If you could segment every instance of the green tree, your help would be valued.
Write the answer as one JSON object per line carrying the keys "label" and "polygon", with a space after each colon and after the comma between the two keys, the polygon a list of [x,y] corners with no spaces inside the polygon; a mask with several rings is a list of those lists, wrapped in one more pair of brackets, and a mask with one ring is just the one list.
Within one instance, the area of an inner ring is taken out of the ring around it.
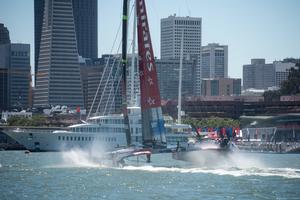
{"label": "green tree", "polygon": [[222,127],[238,127],[240,126],[240,122],[238,120],[234,120],[230,118],[221,118],[215,117],[213,118],[204,118],[199,120],[191,118],[184,119],[183,122],[184,123],[189,124],[193,126],[198,128],[199,127],[209,127],[213,128]]}
{"label": "green tree", "polygon": [[35,115],[31,118],[28,118],[17,116],[10,117],[7,121],[8,125],[11,126],[42,126],[46,124],[47,118],[45,116],[39,115]]}

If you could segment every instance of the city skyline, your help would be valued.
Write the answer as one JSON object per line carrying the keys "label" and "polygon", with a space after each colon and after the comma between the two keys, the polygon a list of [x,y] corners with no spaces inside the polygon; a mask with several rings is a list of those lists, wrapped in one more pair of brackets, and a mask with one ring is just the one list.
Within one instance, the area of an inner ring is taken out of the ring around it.
{"label": "city skyline", "polygon": [[[238,78],[242,77],[242,65],[248,63],[251,58],[265,58],[267,63],[277,60],[281,60],[287,57],[291,57],[300,58],[300,47],[300,20],[299,22],[300,14],[297,9],[300,7],[300,2],[295,0],[266,0],[262,1],[256,0],[250,2],[234,0],[227,1],[189,0],[182,1],[178,0],[173,1],[169,0],[162,1],[155,0],[147,2],[148,15],[155,57],[160,57],[160,19],[165,18],[171,15],[181,16],[202,17],[202,46],[207,45],[209,43],[219,43],[223,45],[228,45],[228,71],[229,77]],[[34,67],[34,56],[33,52],[34,46],[34,11],[33,0],[29,1],[15,0],[2,0],[0,10],[0,22],[4,24],[8,29],[10,33],[11,42],[16,43],[29,43],[31,46],[31,66]],[[121,20],[122,0],[117,0],[113,3],[100,0],[98,2],[98,56],[109,53]]]}

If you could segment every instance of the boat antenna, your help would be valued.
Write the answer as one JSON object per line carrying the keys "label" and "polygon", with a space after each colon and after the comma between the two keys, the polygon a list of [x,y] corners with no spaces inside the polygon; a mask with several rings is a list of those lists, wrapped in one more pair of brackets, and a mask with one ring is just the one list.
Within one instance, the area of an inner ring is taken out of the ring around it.
{"label": "boat antenna", "polygon": [[129,3],[128,5],[128,0],[123,0],[123,7],[122,26],[122,58],[123,80],[122,100],[122,107],[124,118],[124,127],[126,135],[127,146],[130,146],[131,142],[131,137],[129,121],[127,107],[127,90],[126,79],[127,55],[127,37],[128,17],[128,9]]}

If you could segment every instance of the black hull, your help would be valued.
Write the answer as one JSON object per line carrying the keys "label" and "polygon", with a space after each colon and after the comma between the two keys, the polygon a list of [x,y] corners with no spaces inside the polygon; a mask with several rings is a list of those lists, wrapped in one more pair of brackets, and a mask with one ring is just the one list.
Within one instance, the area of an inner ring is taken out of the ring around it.
{"label": "black hull", "polygon": [[212,159],[226,156],[233,152],[228,148],[222,148],[218,149],[206,149],[190,150],[176,151],[172,152],[172,158],[178,160],[196,163],[200,160],[201,162],[205,161],[206,162],[210,161],[210,159]]}

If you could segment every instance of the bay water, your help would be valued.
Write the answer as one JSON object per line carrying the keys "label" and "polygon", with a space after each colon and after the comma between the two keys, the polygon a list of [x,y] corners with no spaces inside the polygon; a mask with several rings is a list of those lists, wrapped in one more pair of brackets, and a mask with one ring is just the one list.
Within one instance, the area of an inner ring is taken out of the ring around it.
{"label": "bay water", "polygon": [[80,150],[73,150],[66,152],[46,152],[25,154],[25,151],[0,151],[0,200],[27,199],[115,199],[203,199],[207,200],[224,199],[257,199],[300,200],[300,154],[272,154],[236,152],[228,156],[220,155],[206,157],[204,153],[199,155],[197,162],[190,163],[172,159],[172,155],[168,153],[152,155],[152,163],[146,163],[144,157],[126,159],[127,165],[121,168],[112,166],[102,161],[90,157],[88,153]]}

